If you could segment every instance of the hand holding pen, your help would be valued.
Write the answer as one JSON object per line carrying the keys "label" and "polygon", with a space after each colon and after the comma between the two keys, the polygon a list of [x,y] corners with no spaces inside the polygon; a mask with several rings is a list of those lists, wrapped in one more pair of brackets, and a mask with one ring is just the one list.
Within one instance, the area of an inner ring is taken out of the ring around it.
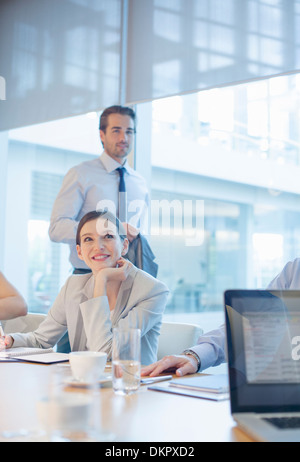
{"label": "hand holding pen", "polygon": [[0,351],[4,351],[3,350],[11,347],[13,342],[10,340],[12,340],[11,336],[6,336],[3,329],[1,321],[0,322]]}

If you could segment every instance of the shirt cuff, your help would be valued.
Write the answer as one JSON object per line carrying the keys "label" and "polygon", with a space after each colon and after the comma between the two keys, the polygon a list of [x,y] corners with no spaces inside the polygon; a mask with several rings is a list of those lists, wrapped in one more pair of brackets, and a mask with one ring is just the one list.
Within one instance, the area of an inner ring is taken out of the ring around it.
{"label": "shirt cuff", "polygon": [[189,349],[193,351],[199,356],[201,363],[199,371],[200,372],[210,367],[214,366],[217,360],[215,348],[210,344],[208,343],[202,343]]}

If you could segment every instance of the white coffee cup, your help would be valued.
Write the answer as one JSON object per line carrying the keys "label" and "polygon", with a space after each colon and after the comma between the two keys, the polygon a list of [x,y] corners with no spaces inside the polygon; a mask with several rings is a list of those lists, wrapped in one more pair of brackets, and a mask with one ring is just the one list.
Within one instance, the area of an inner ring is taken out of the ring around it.
{"label": "white coffee cup", "polygon": [[82,381],[87,381],[93,378],[97,380],[103,375],[104,370],[107,360],[107,354],[103,352],[83,351],[77,352],[71,352],[69,355],[69,360],[71,367],[72,373],[75,380]]}

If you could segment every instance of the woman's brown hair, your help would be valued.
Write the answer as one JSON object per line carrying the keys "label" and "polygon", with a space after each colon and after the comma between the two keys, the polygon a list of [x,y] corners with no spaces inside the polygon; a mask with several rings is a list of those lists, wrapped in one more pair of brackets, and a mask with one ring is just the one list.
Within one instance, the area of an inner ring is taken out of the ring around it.
{"label": "woman's brown hair", "polygon": [[88,222],[97,219],[101,218],[106,219],[115,225],[116,227],[121,240],[123,240],[127,237],[126,232],[124,227],[118,218],[114,216],[111,212],[107,211],[91,211],[82,217],[80,221],[77,229],[76,238],[76,244],[80,246],[80,235],[82,227]]}

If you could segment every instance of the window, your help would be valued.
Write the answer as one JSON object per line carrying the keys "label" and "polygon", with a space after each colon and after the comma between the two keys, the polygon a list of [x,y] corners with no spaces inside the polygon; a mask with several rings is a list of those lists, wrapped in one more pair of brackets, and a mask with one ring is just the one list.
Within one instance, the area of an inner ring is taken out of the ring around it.
{"label": "window", "polygon": [[46,313],[54,301],[60,289],[72,272],[72,268],[69,262],[69,246],[62,244],[58,244],[50,241],[48,232],[53,204],[65,174],[73,166],[98,155],[102,150],[98,133],[98,114],[93,112],[80,116],[9,131],[6,203],[4,272],[22,293],[27,300],[30,311]]}
{"label": "window", "polygon": [[152,103],[151,196],[154,200],[166,199],[170,205],[177,201],[183,206],[185,200],[190,200],[193,213],[190,228],[194,227],[197,220],[196,203],[203,202],[203,240],[193,247],[186,246],[187,229],[183,227],[182,233],[175,234],[175,222],[168,236],[164,234],[161,217],[161,233],[157,232],[157,218],[154,214],[155,231],[151,236],[151,241],[159,266],[159,277],[166,282],[172,290],[165,316],[171,320],[200,322],[206,313],[217,322],[223,320],[223,292],[229,288],[265,288],[280,271],[286,262],[299,256],[300,188],[297,184],[297,178],[300,173],[299,156],[299,110],[295,102],[299,97],[299,75],[276,78],[224,88],[214,89],[193,94],[158,100]]}

